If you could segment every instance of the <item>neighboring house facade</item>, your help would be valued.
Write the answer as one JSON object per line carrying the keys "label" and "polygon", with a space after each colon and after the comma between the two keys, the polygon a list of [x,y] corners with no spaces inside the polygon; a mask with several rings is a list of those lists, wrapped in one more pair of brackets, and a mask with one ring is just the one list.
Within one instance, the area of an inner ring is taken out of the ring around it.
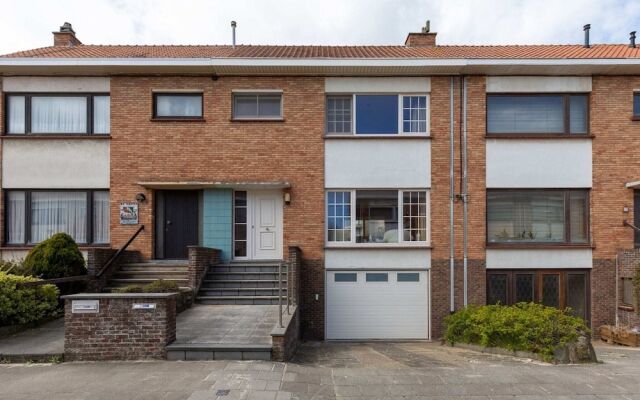
{"label": "neighboring house facade", "polygon": [[[228,263],[286,260],[289,246],[300,246],[303,259],[301,273],[301,313],[304,336],[319,339],[430,339],[442,336],[444,316],[466,304],[535,302],[572,309],[595,327],[613,321],[616,311],[616,252],[634,249],[634,229],[622,223],[638,224],[640,201],[634,189],[640,177],[640,162],[633,152],[640,143],[640,49],[628,45],[558,46],[436,46],[434,32],[411,33],[404,46],[321,47],[315,46],[99,46],[81,44],[69,24],[54,34],[54,46],[0,56],[2,132],[2,259],[22,258],[32,245],[59,231],[69,232],[84,249],[94,246],[121,247],[142,224],[146,228],[130,245],[148,259],[185,259],[189,244],[217,248]],[[620,296],[628,301],[628,280],[620,279]]]}

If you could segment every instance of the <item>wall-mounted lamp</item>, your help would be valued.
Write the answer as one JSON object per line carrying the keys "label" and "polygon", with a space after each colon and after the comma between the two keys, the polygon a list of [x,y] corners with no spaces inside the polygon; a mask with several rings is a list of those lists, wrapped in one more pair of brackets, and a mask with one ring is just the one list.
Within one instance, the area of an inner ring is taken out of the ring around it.
{"label": "wall-mounted lamp", "polygon": [[283,198],[286,205],[290,205],[291,201],[291,193],[289,192],[284,192]]}
{"label": "wall-mounted lamp", "polygon": [[146,197],[144,193],[138,193],[135,198],[139,202],[144,202],[146,199]]}

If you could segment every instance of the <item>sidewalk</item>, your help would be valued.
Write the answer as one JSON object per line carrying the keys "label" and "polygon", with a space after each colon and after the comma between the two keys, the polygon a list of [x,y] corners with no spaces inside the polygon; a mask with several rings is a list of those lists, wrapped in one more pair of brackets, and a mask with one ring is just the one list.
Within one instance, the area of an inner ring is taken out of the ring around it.
{"label": "sidewalk", "polygon": [[31,329],[6,337],[0,338],[0,362],[19,362],[36,361],[41,362],[62,361],[64,350],[64,318],[59,318],[44,324],[37,328]]}

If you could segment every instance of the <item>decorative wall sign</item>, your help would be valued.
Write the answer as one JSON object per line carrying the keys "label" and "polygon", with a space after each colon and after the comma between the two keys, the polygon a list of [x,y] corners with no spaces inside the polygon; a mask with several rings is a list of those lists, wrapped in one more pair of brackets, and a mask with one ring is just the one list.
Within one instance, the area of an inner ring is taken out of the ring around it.
{"label": "decorative wall sign", "polygon": [[72,313],[99,313],[99,300],[72,300]]}
{"label": "decorative wall sign", "polygon": [[138,224],[138,202],[121,202],[119,210],[120,220],[120,224],[125,225],[134,225]]}
{"label": "decorative wall sign", "polygon": [[141,310],[156,309],[156,303],[134,303],[133,305],[133,309],[136,310]]}

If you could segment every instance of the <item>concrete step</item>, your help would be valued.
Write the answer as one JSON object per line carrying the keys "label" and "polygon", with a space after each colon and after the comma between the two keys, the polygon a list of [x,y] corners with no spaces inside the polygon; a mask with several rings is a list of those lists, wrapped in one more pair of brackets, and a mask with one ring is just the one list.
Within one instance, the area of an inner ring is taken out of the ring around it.
{"label": "concrete step", "polygon": [[[242,288],[246,287],[265,288],[278,288],[278,280],[254,280],[246,279],[244,280],[204,280],[201,286],[201,289],[219,288]],[[283,281],[283,286],[286,287],[286,281]]]}
{"label": "concrete step", "polygon": [[[246,305],[273,305],[278,304],[278,296],[197,296],[196,299],[199,304],[218,305],[231,304]],[[283,304],[286,304],[286,298],[282,297]]]}
{"label": "concrete step", "polygon": [[[109,284],[126,285],[132,285],[141,284],[139,285],[150,283],[155,281],[159,279],[147,278],[117,278],[109,280]],[[188,278],[170,278],[164,279],[163,280],[176,282],[179,285],[188,283]]]}
{"label": "concrete step", "polygon": [[119,270],[113,274],[127,277],[142,276],[178,276],[178,277],[187,276],[187,271],[171,269],[159,270],[153,269],[148,270]]}
{"label": "concrete step", "polygon": [[[278,273],[270,272],[208,272],[205,277],[205,280],[209,281],[210,280],[278,280]],[[283,271],[282,276],[283,276],[283,280],[286,279],[286,272]]]}
{"label": "concrete step", "polygon": [[188,270],[188,266],[174,265],[159,265],[153,264],[137,265],[125,264],[120,266],[120,270],[125,271],[147,271],[151,270],[156,271],[181,271],[186,273]]}
{"label": "concrete step", "polygon": [[[266,272],[277,273],[278,269],[278,264],[268,265],[270,264],[218,264],[220,265],[215,265],[210,268],[210,272]],[[286,267],[282,267],[282,272],[286,271]]]}
{"label": "concrete step", "polygon": [[166,346],[167,354],[167,360],[172,361],[192,361],[215,360],[262,360],[267,361],[271,360],[272,346],[268,345],[225,344],[207,343],[174,343]]}
{"label": "concrete step", "polygon": [[[203,289],[201,288],[197,295],[204,297],[215,296],[278,296],[278,288],[207,288]],[[286,296],[286,288],[282,288],[283,296]]]}

